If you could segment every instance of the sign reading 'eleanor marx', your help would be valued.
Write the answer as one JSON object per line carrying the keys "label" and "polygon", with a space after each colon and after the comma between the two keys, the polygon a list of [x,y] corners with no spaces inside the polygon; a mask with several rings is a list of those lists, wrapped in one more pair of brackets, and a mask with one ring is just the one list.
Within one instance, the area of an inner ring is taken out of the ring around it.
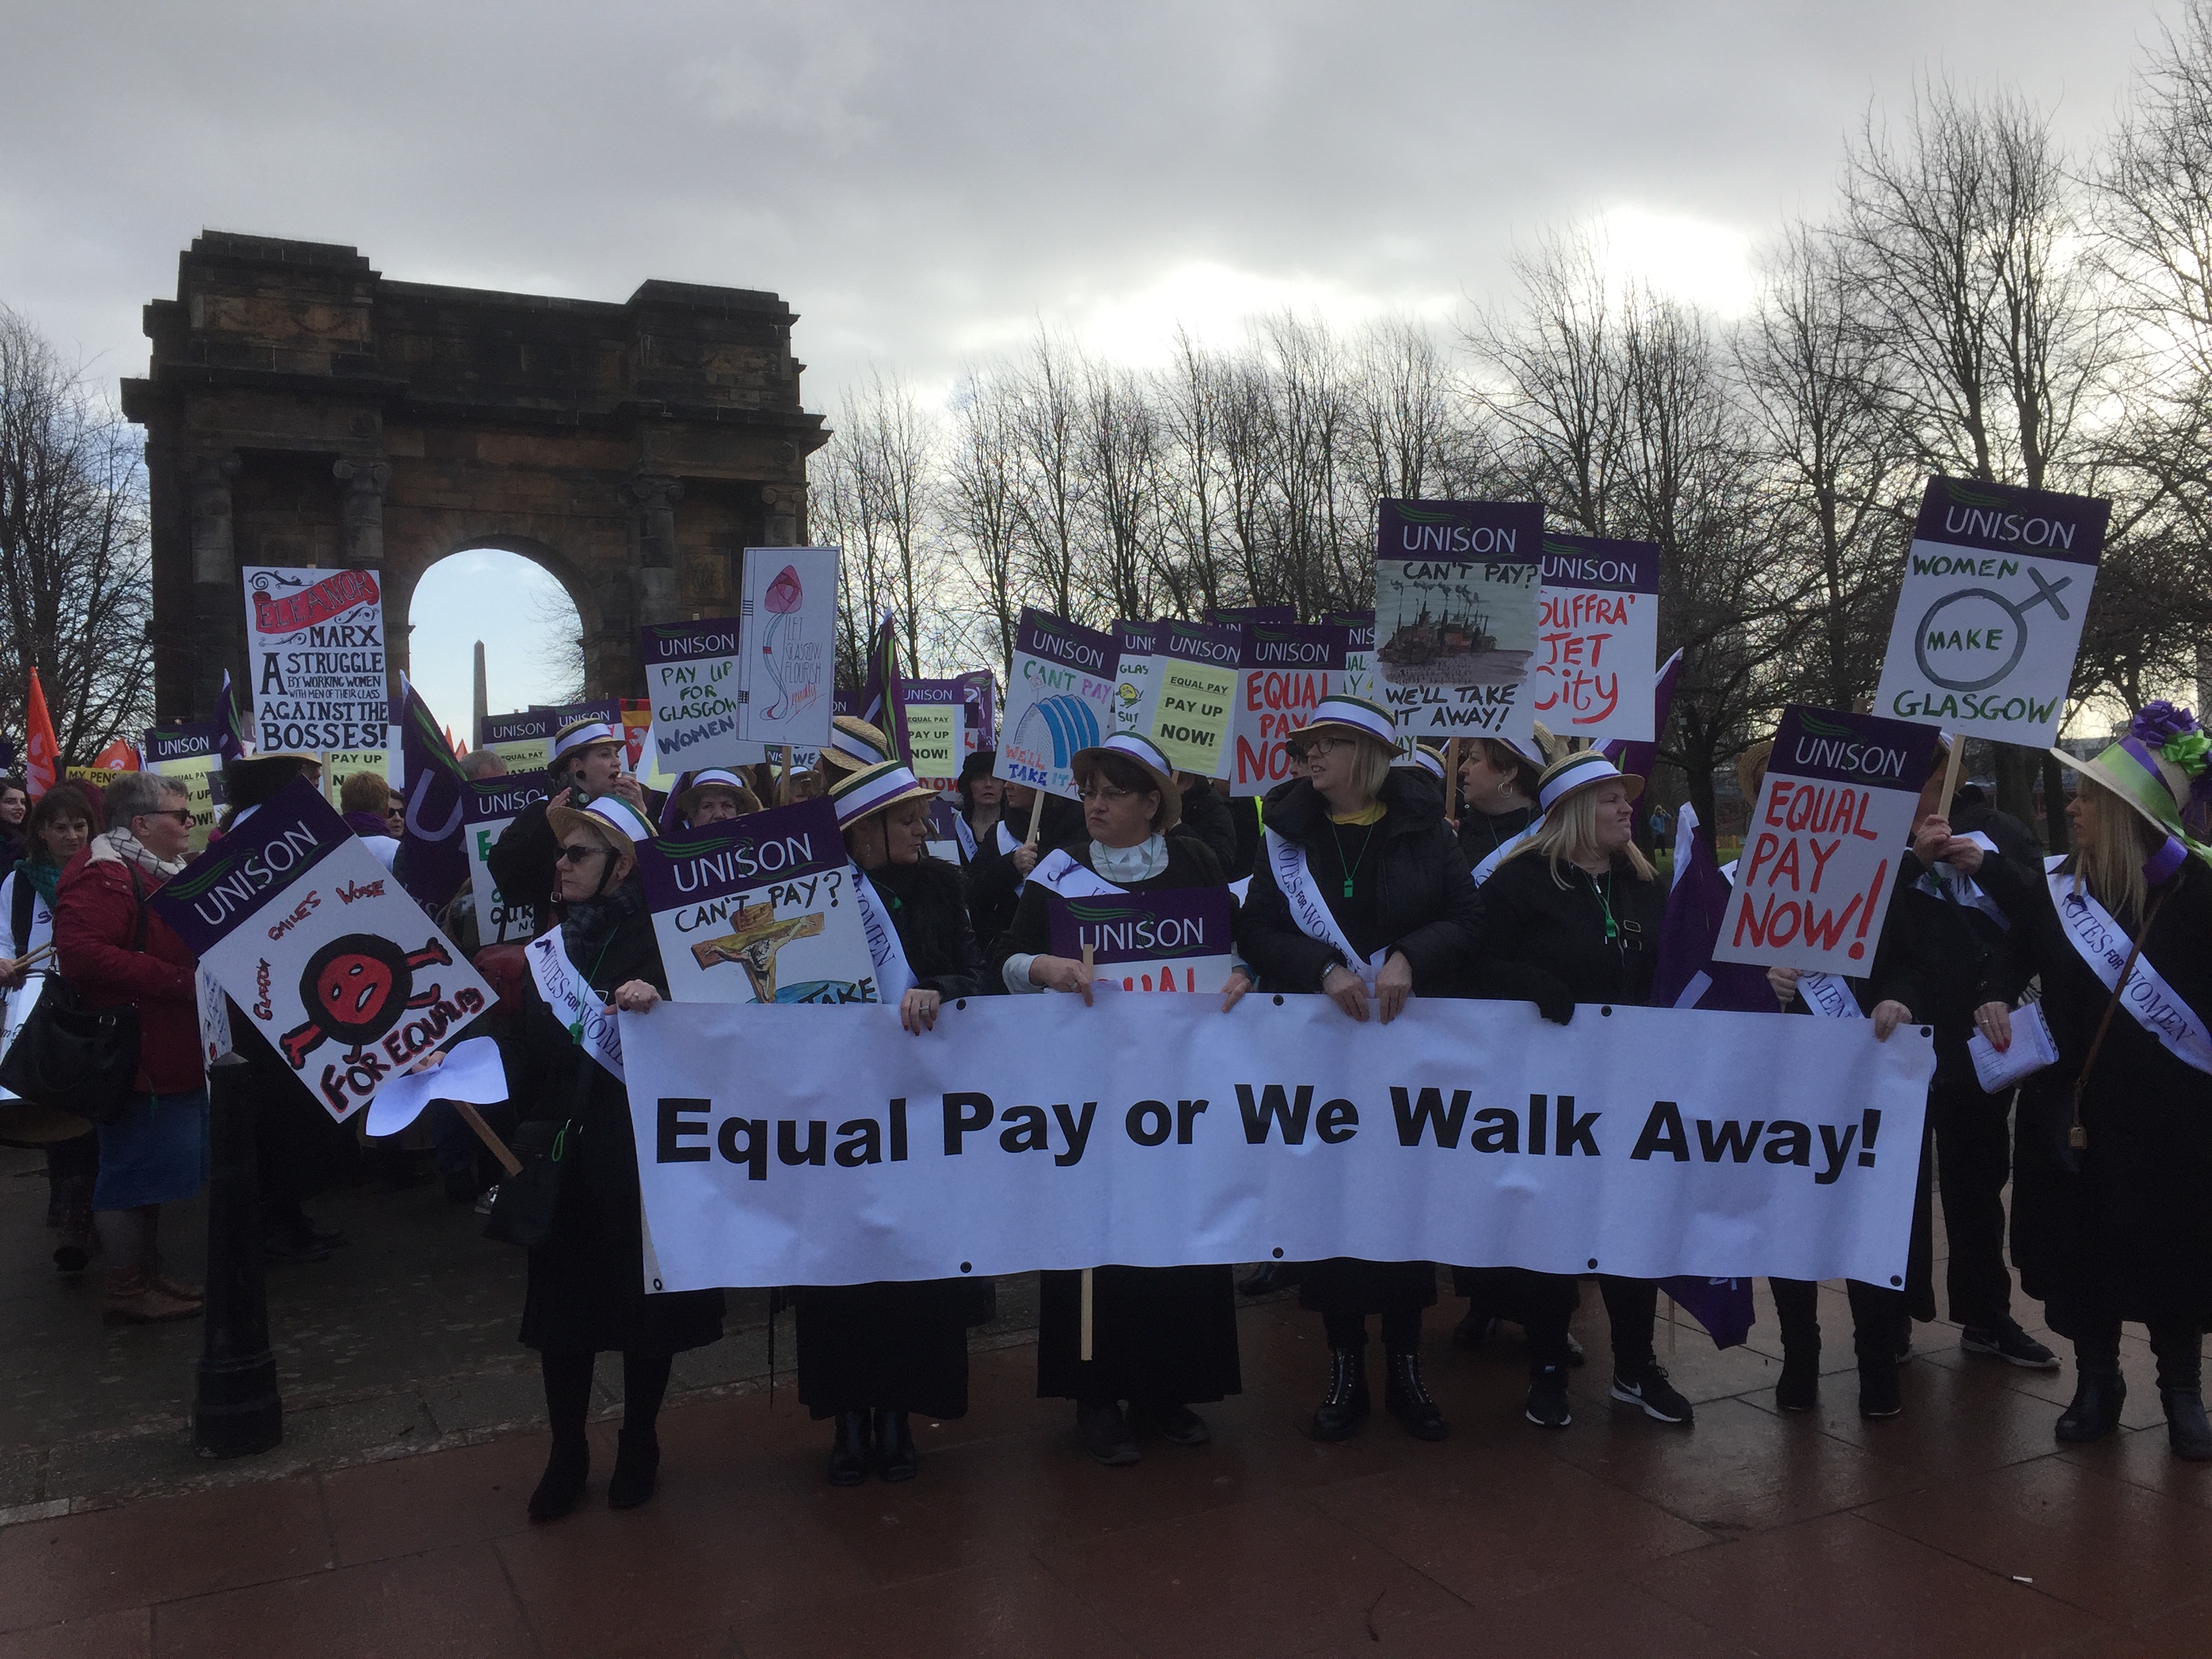
{"label": "sign reading 'eleanor marx'", "polygon": [[387,742],[388,695],[382,597],[376,574],[370,570],[251,567],[243,571],[256,747],[265,752],[381,750]]}

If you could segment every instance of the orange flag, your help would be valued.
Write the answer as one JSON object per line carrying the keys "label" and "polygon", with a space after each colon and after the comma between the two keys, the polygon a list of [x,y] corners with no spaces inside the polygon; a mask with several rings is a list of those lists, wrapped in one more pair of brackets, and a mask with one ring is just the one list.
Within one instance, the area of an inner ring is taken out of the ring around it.
{"label": "orange flag", "polygon": [[37,671],[31,670],[27,710],[27,742],[25,770],[27,795],[35,801],[58,780],[59,767],[58,746]]}

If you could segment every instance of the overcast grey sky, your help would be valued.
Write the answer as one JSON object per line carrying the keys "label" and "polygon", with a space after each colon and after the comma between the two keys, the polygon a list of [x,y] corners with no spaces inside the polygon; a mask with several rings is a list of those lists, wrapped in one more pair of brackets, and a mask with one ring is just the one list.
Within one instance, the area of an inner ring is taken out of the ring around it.
{"label": "overcast grey sky", "polygon": [[1790,215],[1825,211],[1844,141],[1872,102],[1896,105],[1921,70],[2014,85],[2057,114],[2069,143],[2092,145],[2173,0],[1825,0],[1825,3],[1311,3],[1307,0],[1097,3],[486,4],[0,3],[0,296],[110,379],[143,370],[140,305],[174,289],[174,256],[204,225],[354,244],[392,276],[619,301],[647,276],[777,290],[795,307],[808,404],[834,411],[839,387],[874,363],[941,392],[963,362],[1018,344],[1040,318],[1133,362],[1156,357],[1178,318],[1206,338],[1236,338],[1249,315],[1292,306],[1346,322],[1392,308],[1439,317],[1500,294],[1507,253],[1546,228],[1603,221],[1625,267],[1723,310],[1745,303],[1757,244]]}

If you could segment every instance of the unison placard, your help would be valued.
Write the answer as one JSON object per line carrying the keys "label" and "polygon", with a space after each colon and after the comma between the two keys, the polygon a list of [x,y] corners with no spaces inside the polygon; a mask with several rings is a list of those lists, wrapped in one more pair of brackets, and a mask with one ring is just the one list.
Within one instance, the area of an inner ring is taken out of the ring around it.
{"label": "unison placard", "polygon": [[1528,667],[1536,650],[1543,513],[1540,504],[1385,500],[1379,502],[1376,557],[1376,658],[1382,701],[1393,710],[1401,737],[1528,737],[1534,720]]}

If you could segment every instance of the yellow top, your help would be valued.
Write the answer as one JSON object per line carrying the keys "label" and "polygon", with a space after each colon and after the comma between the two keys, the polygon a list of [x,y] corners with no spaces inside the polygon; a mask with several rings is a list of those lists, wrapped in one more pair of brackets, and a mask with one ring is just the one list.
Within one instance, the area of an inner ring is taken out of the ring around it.
{"label": "yellow top", "polygon": [[1364,826],[1376,823],[1385,816],[1386,808],[1379,799],[1370,802],[1366,808],[1350,815],[1328,814],[1331,823],[1340,825]]}

